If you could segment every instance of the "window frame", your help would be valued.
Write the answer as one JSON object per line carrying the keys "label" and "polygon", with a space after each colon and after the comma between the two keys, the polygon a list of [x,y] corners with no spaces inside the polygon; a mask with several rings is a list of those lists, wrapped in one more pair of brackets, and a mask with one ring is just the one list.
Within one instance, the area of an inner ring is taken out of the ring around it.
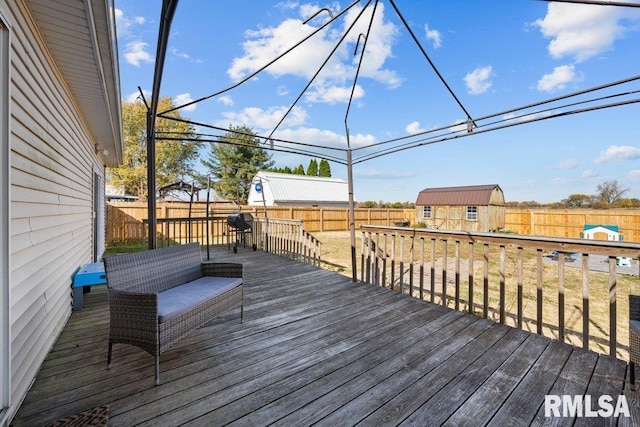
{"label": "window frame", "polygon": [[432,206],[428,205],[430,206],[423,206],[423,210],[422,214],[423,218],[427,219],[431,219],[433,215],[433,211]]}
{"label": "window frame", "polygon": [[469,221],[477,221],[478,219],[478,206],[467,206],[466,209],[466,220]]}

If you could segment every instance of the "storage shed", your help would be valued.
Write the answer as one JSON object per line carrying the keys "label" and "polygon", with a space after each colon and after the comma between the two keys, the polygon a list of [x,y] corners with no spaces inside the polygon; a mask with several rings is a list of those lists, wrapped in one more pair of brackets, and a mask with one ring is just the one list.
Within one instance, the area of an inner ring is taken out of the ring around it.
{"label": "storage shed", "polygon": [[427,188],[419,192],[416,202],[416,221],[426,224],[427,228],[476,232],[486,232],[499,230],[505,228],[505,203],[503,191],[498,184],[484,185],[434,188]]}
{"label": "storage shed", "polygon": [[341,179],[259,171],[253,179],[248,198],[248,205],[255,206],[309,206],[348,208],[349,202],[347,182]]}
{"label": "storage shed", "polygon": [[623,241],[623,235],[619,231],[619,227],[614,225],[586,224],[584,227],[580,237],[587,239],[592,239],[614,241]]}

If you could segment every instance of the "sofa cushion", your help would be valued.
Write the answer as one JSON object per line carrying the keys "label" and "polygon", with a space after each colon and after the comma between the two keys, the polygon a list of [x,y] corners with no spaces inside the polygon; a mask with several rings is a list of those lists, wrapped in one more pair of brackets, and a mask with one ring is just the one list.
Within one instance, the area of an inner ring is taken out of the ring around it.
{"label": "sofa cushion", "polygon": [[242,284],[242,278],[216,277],[205,276],[190,282],[169,289],[158,294],[158,322],[162,323],[170,319],[185,313],[198,305]]}

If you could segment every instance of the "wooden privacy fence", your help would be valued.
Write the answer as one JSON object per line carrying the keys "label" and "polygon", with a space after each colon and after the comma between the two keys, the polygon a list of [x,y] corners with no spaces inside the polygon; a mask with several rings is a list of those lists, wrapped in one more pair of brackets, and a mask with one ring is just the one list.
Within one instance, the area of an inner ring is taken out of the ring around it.
{"label": "wooden privacy fence", "polygon": [[640,210],[634,209],[609,209],[605,210],[583,209],[521,209],[509,208],[506,210],[505,221],[507,231],[518,234],[570,238],[579,238],[585,225],[611,225],[619,227],[619,231],[624,237],[624,241],[640,242]]}
{"label": "wooden privacy fence", "polygon": [[[267,207],[266,216],[269,220],[274,219],[298,220],[304,222],[304,228],[307,232],[344,231],[349,229],[348,218],[348,210],[344,208],[300,207]],[[107,244],[122,241],[140,241],[146,238],[147,230],[143,222],[148,216],[146,203],[110,202],[107,206]],[[356,228],[363,224],[369,224],[389,226],[407,220],[412,224],[415,219],[415,211],[411,209],[398,209],[356,208],[355,213]],[[202,218],[206,216],[206,205],[202,203],[194,203],[190,208],[188,203],[181,203],[170,202],[158,204],[156,212],[159,225],[163,219]],[[209,216],[225,216],[239,211],[235,205],[225,204],[211,204],[209,210]],[[241,210],[252,214],[254,218],[265,218],[265,211],[264,207],[243,206]]]}
{"label": "wooden privacy fence", "polygon": [[[628,350],[628,295],[640,291],[638,280],[640,244],[623,242],[538,237],[492,233],[476,233],[370,226],[362,226],[360,280],[471,313],[516,327],[546,335],[571,344],[625,358]],[[617,267],[617,257],[623,256],[633,258],[631,267]],[[558,256],[551,258],[554,250]]]}
{"label": "wooden privacy fence", "polygon": [[[640,242],[640,210],[627,209],[605,210],[571,209],[524,209],[508,208],[505,215],[506,231],[514,234],[569,238],[579,238],[585,224],[616,225],[626,241]],[[147,216],[147,203],[111,202],[107,204],[107,224],[106,239],[107,243],[119,241],[140,241],[144,239],[147,231],[143,225],[143,221]],[[267,207],[267,218],[301,220],[307,232],[345,231],[349,230],[348,217],[348,210],[343,208],[295,207]],[[370,225],[393,226],[408,219],[412,227],[416,225],[415,209],[400,209],[358,208],[355,211],[356,229],[365,224]],[[206,205],[201,202],[194,203],[190,208],[189,203],[177,202],[160,203],[157,208],[157,218],[201,218],[206,216]],[[215,203],[210,205],[209,214],[223,216],[238,211],[235,205]],[[264,207],[242,207],[242,211],[251,213],[255,217],[265,217]]]}

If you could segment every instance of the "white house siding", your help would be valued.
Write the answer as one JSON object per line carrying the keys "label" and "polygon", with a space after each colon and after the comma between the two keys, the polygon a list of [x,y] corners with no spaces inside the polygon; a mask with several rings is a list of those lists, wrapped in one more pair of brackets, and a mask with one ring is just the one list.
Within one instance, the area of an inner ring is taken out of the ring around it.
{"label": "white house siding", "polygon": [[63,80],[45,46],[22,0],[14,0],[3,4],[11,22],[10,107],[10,167],[11,179],[10,258],[11,280],[10,286],[11,380],[11,393],[14,410],[27,391],[47,353],[51,348],[71,312],[71,287],[73,273],[84,263],[92,261],[92,191],[93,172],[104,175],[102,162],[95,153],[93,141]]}

